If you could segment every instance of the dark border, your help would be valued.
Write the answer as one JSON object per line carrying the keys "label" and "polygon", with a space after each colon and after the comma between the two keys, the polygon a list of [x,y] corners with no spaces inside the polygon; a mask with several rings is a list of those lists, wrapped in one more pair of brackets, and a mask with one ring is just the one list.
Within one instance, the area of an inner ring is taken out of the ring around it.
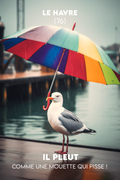
{"label": "dark border", "polygon": [[[61,145],[61,143],[54,142],[48,141],[37,140],[31,139],[21,138],[17,137],[5,136],[0,135],[0,138],[9,139],[16,140],[27,141],[31,142],[35,143],[33,142],[39,143],[43,143],[57,145]],[[117,149],[111,148],[102,147],[92,146],[81,145],[75,144],[69,144],[69,146],[73,147],[77,147],[89,149],[101,150],[110,151],[116,152],[120,152],[120,149],[115,148]]]}

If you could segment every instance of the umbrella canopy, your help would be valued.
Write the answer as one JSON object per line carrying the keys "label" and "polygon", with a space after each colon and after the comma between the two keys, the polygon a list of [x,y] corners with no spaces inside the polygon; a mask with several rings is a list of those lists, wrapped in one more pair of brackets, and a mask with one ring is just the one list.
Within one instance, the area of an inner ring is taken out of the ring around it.
{"label": "umbrella canopy", "polygon": [[33,27],[28,29],[24,29],[4,38],[1,40],[4,46],[5,50],[12,53],[17,55],[23,58],[50,68],[56,70],[58,66],[60,60],[62,55],[62,60],[58,70],[63,73],[69,75],[82,79],[86,81],[90,81],[105,84],[120,84],[120,74],[107,54],[101,48],[88,38],[74,31],[68,29],[55,26],[51,26],[47,25],[49,26],[45,26]]}

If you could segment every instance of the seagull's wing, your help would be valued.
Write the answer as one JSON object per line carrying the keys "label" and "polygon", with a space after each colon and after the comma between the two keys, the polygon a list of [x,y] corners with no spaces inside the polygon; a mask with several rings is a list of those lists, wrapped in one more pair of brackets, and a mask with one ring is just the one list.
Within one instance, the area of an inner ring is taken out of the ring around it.
{"label": "seagull's wing", "polygon": [[58,118],[61,122],[63,126],[67,129],[67,131],[71,133],[71,134],[75,134],[85,132],[85,130],[89,131],[89,129],[75,116],[72,112],[65,109],[63,112],[61,112],[60,116]]}

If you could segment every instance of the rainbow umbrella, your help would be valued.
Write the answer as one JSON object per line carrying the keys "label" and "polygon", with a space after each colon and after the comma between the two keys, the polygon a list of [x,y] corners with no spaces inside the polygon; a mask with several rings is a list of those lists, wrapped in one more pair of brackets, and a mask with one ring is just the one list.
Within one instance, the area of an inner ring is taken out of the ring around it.
{"label": "rainbow umbrella", "polygon": [[[75,23],[72,30],[65,28],[54,26],[46,25],[48,26],[41,26],[24,29],[4,38],[1,40],[3,44],[6,51],[10,52],[19,56],[25,59],[59,71],[67,75],[73,76],[87,81],[95,82],[105,84],[120,84],[120,74],[107,54],[100,47],[87,37],[74,31]],[[50,94],[51,88],[50,90],[48,94]]]}

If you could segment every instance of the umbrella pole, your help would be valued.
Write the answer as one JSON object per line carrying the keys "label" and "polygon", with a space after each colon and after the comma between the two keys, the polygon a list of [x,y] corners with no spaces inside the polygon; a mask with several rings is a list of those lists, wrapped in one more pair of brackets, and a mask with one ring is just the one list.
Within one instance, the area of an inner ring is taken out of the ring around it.
{"label": "umbrella pole", "polygon": [[[51,92],[52,87],[55,80],[55,78],[57,74],[57,72],[60,66],[63,56],[65,52],[65,49],[63,49],[63,53],[62,53],[60,61],[55,72],[51,85],[48,93]],[[76,25],[76,23],[74,23],[72,30],[73,32]]]}
{"label": "umbrella pole", "polygon": [[[47,97],[50,97],[52,87],[54,83],[57,73],[59,68],[65,52],[65,50],[64,48],[61,56],[61,58],[58,65],[53,78],[52,81],[51,85],[49,89]],[[45,112],[48,108],[50,104],[50,100],[48,98],[47,103],[47,107],[45,108],[44,104],[43,106],[43,110],[45,110]]]}

